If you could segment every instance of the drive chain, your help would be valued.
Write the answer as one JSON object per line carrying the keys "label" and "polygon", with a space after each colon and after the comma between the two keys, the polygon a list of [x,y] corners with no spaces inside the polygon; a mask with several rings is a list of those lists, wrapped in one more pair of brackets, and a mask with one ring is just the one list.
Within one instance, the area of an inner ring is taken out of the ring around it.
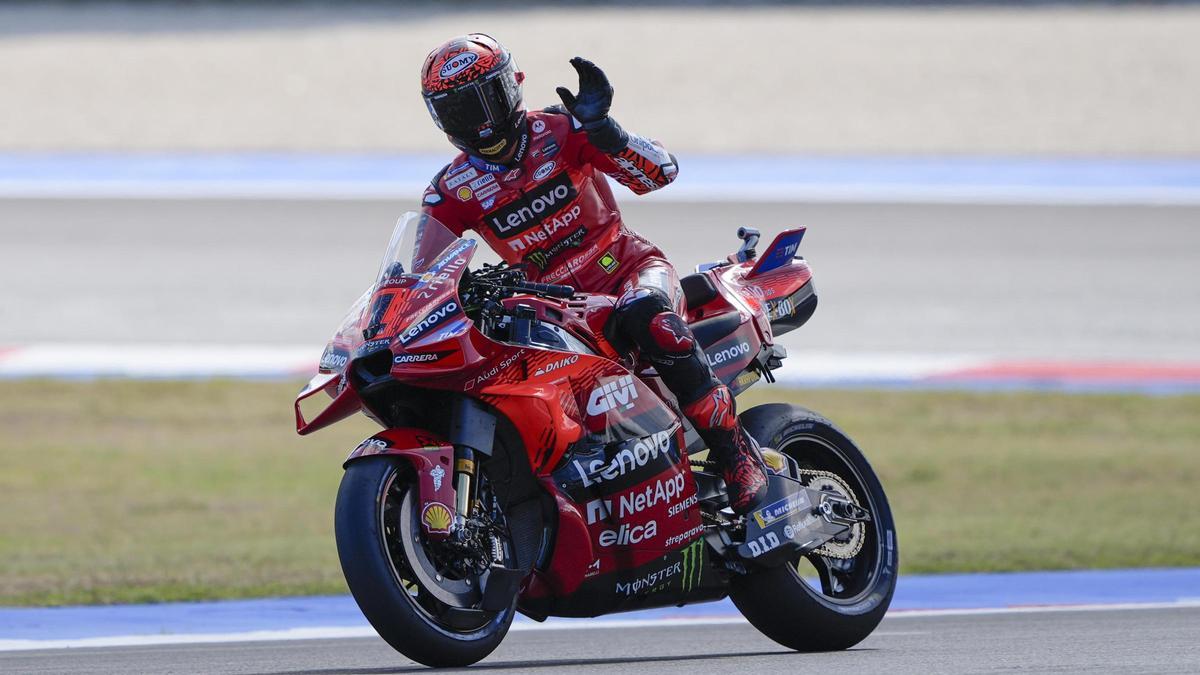
{"label": "drive chain", "polygon": [[[821,556],[840,559],[850,559],[855,557],[861,550],[864,540],[864,523],[856,523],[850,527],[850,541],[845,543],[836,543],[831,540],[812,552]],[[863,508],[853,491],[843,478],[832,472],[806,469],[797,469],[801,475],[810,477],[805,486],[811,488],[813,483],[821,479],[826,479],[834,483],[836,488],[841,491],[843,496],[856,506]]]}

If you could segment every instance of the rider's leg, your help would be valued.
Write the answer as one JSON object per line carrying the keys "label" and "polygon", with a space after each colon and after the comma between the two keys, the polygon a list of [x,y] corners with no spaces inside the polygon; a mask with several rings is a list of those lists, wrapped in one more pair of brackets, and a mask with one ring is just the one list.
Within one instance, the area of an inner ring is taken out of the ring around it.
{"label": "rider's leg", "polygon": [[674,269],[666,262],[656,261],[637,270],[626,282],[616,308],[617,326],[622,336],[633,342],[654,365],[664,384],[674,393],[686,415],[709,448],[711,457],[721,465],[732,508],[739,513],[748,512],[765,494],[767,481],[763,461],[755,443],[741,427],[730,391],[715,376],[701,349],[680,313],[682,306],[682,294]]}

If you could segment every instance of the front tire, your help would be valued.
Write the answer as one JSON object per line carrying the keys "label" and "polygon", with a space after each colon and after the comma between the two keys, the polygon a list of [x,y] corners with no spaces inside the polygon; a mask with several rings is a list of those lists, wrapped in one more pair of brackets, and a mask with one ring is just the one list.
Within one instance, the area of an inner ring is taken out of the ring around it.
{"label": "front tire", "polygon": [[410,513],[416,500],[415,476],[406,460],[382,455],[354,461],[347,467],[338,492],[335,513],[335,529],[338,552],[346,582],[364,615],[383,639],[410,659],[432,667],[458,667],[472,664],[488,656],[503,640],[514,616],[516,604],[503,611],[480,616],[461,611],[446,602],[470,585],[469,581],[430,590],[430,574],[416,569],[430,564],[429,556],[410,553],[426,545]]}
{"label": "front tire", "polygon": [[[802,469],[835,473],[848,486],[873,519],[863,526],[861,548],[850,558],[831,558],[813,554],[779,567],[756,569],[731,581],[730,598],[746,618],[763,634],[786,647],[805,652],[847,650],[867,637],[881,621],[893,596],[898,572],[898,549],[894,522],[884,491],[869,463],[854,442],[828,420],[805,408],[787,404],[769,404],[753,407],[740,416],[743,426],[761,445],[773,448],[796,460]],[[802,571],[815,569],[819,583],[811,584],[802,577]]]}

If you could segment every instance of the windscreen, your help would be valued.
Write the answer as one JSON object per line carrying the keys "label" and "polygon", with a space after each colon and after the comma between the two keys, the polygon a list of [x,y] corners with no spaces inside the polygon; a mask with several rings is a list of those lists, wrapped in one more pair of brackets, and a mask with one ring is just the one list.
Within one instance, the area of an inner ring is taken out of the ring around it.
{"label": "windscreen", "polygon": [[411,287],[421,283],[421,278],[446,250],[460,241],[459,237],[435,218],[427,214],[408,212],[399,218],[393,230],[373,282],[349,309],[322,356],[320,370],[326,372],[341,370],[351,360],[385,344],[369,344],[362,348],[365,343],[373,342],[369,329],[364,336],[364,331],[383,317],[370,317],[368,310],[375,311],[370,302],[379,289],[390,286]]}

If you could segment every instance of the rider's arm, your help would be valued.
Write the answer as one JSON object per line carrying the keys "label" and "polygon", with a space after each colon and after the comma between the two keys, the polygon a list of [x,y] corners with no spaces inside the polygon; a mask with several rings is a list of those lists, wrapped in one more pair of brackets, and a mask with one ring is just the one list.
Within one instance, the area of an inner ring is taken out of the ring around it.
{"label": "rider's arm", "polygon": [[575,57],[570,62],[579,75],[579,91],[575,95],[563,86],[557,89],[565,109],[572,117],[572,138],[580,138],[578,160],[582,163],[589,163],[638,194],[644,194],[665,186],[674,180],[678,171],[677,161],[659,143],[625,131],[608,114],[614,90],[601,69],[586,59]]}
{"label": "rider's arm", "polygon": [[667,152],[661,143],[624,131],[611,117],[606,119],[610,126],[604,130],[604,137],[597,138],[598,134],[589,131],[580,149],[580,160],[584,163],[590,163],[635,193],[641,195],[666,186],[674,180],[678,172],[678,165],[674,156]]}

